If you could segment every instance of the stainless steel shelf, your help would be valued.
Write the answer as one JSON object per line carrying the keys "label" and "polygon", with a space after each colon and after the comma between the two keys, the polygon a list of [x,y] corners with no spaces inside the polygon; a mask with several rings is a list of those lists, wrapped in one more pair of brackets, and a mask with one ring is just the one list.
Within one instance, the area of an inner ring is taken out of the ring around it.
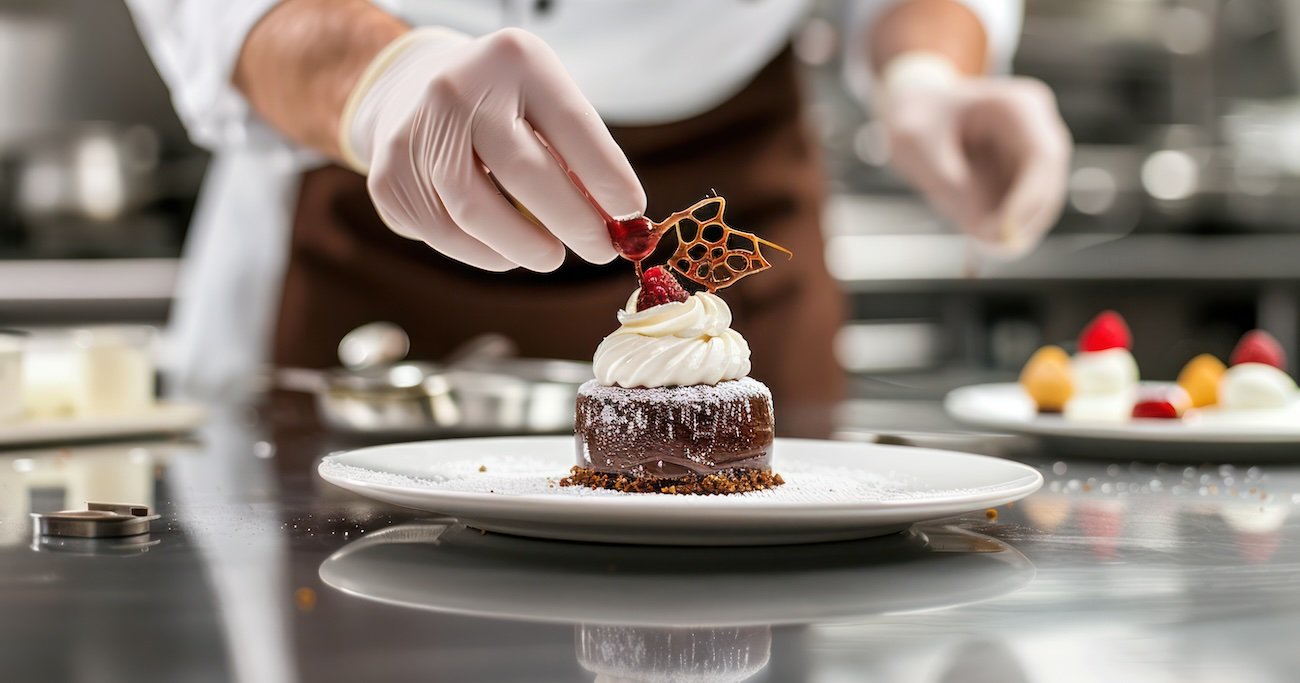
{"label": "stainless steel shelf", "polygon": [[1300,280],[1300,234],[1248,234],[1201,236],[1185,234],[1128,234],[1085,232],[1058,232],[1048,237],[1039,248],[1025,258],[1012,262],[982,261],[977,281],[968,276],[969,240],[949,230],[917,200],[909,197],[833,196],[827,210],[827,262],[832,275],[852,291],[940,290],[955,287],[999,285],[1018,286],[1034,282],[1154,281],[1216,283],[1231,281],[1258,283]]}
{"label": "stainless steel shelf", "polygon": [[167,258],[142,259],[86,259],[7,261],[0,262],[0,304],[123,301],[150,302],[166,302],[172,298],[179,268],[179,259]]}

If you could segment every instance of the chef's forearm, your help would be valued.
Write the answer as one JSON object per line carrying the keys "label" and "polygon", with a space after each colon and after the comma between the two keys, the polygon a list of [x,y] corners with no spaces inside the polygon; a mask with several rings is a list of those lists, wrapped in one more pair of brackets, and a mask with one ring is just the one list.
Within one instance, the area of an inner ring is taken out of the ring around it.
{"label": "chef's forearm", "polygon": [[234,75],[234,82],[259,115],[291,139],[331,156],[337,158],[340,120],[347,99],[353,87],[370,62],[386,45],[410,29],[405,24],[365,0],[286,0],[267,13],[248,35],[241,51]]}
{"label": "chef's forearm", "polygon": [[866,54],[861,56],[870,61],[873,71],[880,73],[894,56],[912,51],[922,51],[936,53],[945,57],[963,74],[972,75],[985,73],[988,62],[988,39],[983,23],[971,9],[957,0],[901,0],[881,14],[871,25],[869,39],[865,43]]}

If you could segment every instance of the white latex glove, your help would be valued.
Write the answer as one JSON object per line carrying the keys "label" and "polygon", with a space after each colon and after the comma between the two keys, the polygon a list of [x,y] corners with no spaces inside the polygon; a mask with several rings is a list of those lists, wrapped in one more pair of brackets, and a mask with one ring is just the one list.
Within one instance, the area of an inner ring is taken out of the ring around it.
{"label": "white latex glove", "polygon": [[[346,161],[368,176],[368,190],[381,218],[396,234],[423,241],[447,256],[484,269],[502,271],[518,266],[537,271],[554,270],[563,261],[566,245],[587,261],[603,263],[616,257],[601,211],[618,219],[642,215],[646,205],[645,193],[627,160],[594,109],[564,69],[556,55],[540,38],[519,29],[506,29],[475,39],[447,29],[425,28],[399,38],[374,59],[349,98],[340,127],[340,146]],[[530,221],[494,186],[493,178],[537,219]],[[574,183],[584,186],[590,199]]]}
{"label": "white latex glove", "polygon": [[905,53],[891,60],[884,70],[879,112],[888,132],[891,164],[920,191],[937,210],[973,239],[982,254],[1013,259],[1031,251],[1060,216],[1065,196],[1072,143],[1049,87],[1036,79],[991,77],[963,78],[944,57],[928,52]]}

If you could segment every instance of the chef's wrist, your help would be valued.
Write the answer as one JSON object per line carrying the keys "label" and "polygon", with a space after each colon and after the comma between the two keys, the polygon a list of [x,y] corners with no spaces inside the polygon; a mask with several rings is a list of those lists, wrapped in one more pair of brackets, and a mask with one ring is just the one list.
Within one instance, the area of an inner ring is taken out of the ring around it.
{"label": "chef's wrist", "polygon": [[988,36],[982,21],[971,8],[958,0],[898,0],[872,23],[867,41],[867,58],[877,74],[883,76],[887,67],[899,57],[916,52],[925,52],[944,57],[958,73],[969,76],[986,73],[988,65]]}
{"label": "chef's wrist", "polygon": [[338,133],[342,111],[353,84],[374,55],[392,40],[410,30],[406,24],[366,0],[283,0],[266,12],[245,37],[231,80],[262,119],[292,140],[329,156],[338,157]]}

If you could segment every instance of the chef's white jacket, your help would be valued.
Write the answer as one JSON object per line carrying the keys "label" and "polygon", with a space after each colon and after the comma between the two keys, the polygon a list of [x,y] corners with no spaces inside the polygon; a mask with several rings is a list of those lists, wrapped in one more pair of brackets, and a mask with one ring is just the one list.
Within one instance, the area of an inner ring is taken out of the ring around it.
{"label": "chef's white jacket", "polygon": [[[183,394],[205,397],[238,394],[246,390],[266,359],[285,261],[298,175],[325,160],[285,139],[259,119],[230,80],[245,35],[277,0],[127,0],[148,50],[171,91],[173,103],[194,142],[214,152],[186,247],[164,362],[172,386]],[[737,93],[786,44],[811,0],[377,0],[376,4],[414,25],[444,25],[476,36],[509,26],[523,27],[546,39],[605,120],[612,125],[654,124],[678,120],[707,111]],[[992,68],[1001,70],[1009,63],[1020,28],[1021,0],[964,0],[984,22],[990,40]],[[896,0],[847,0],[846,25],[863,27],[846,33],[864,37],[866,24]],[[869,72],[859,60],[850,60],[846,76],[854,90],[865,90]],[[849,43],[850,54],[861,54],[859,45]]]}

